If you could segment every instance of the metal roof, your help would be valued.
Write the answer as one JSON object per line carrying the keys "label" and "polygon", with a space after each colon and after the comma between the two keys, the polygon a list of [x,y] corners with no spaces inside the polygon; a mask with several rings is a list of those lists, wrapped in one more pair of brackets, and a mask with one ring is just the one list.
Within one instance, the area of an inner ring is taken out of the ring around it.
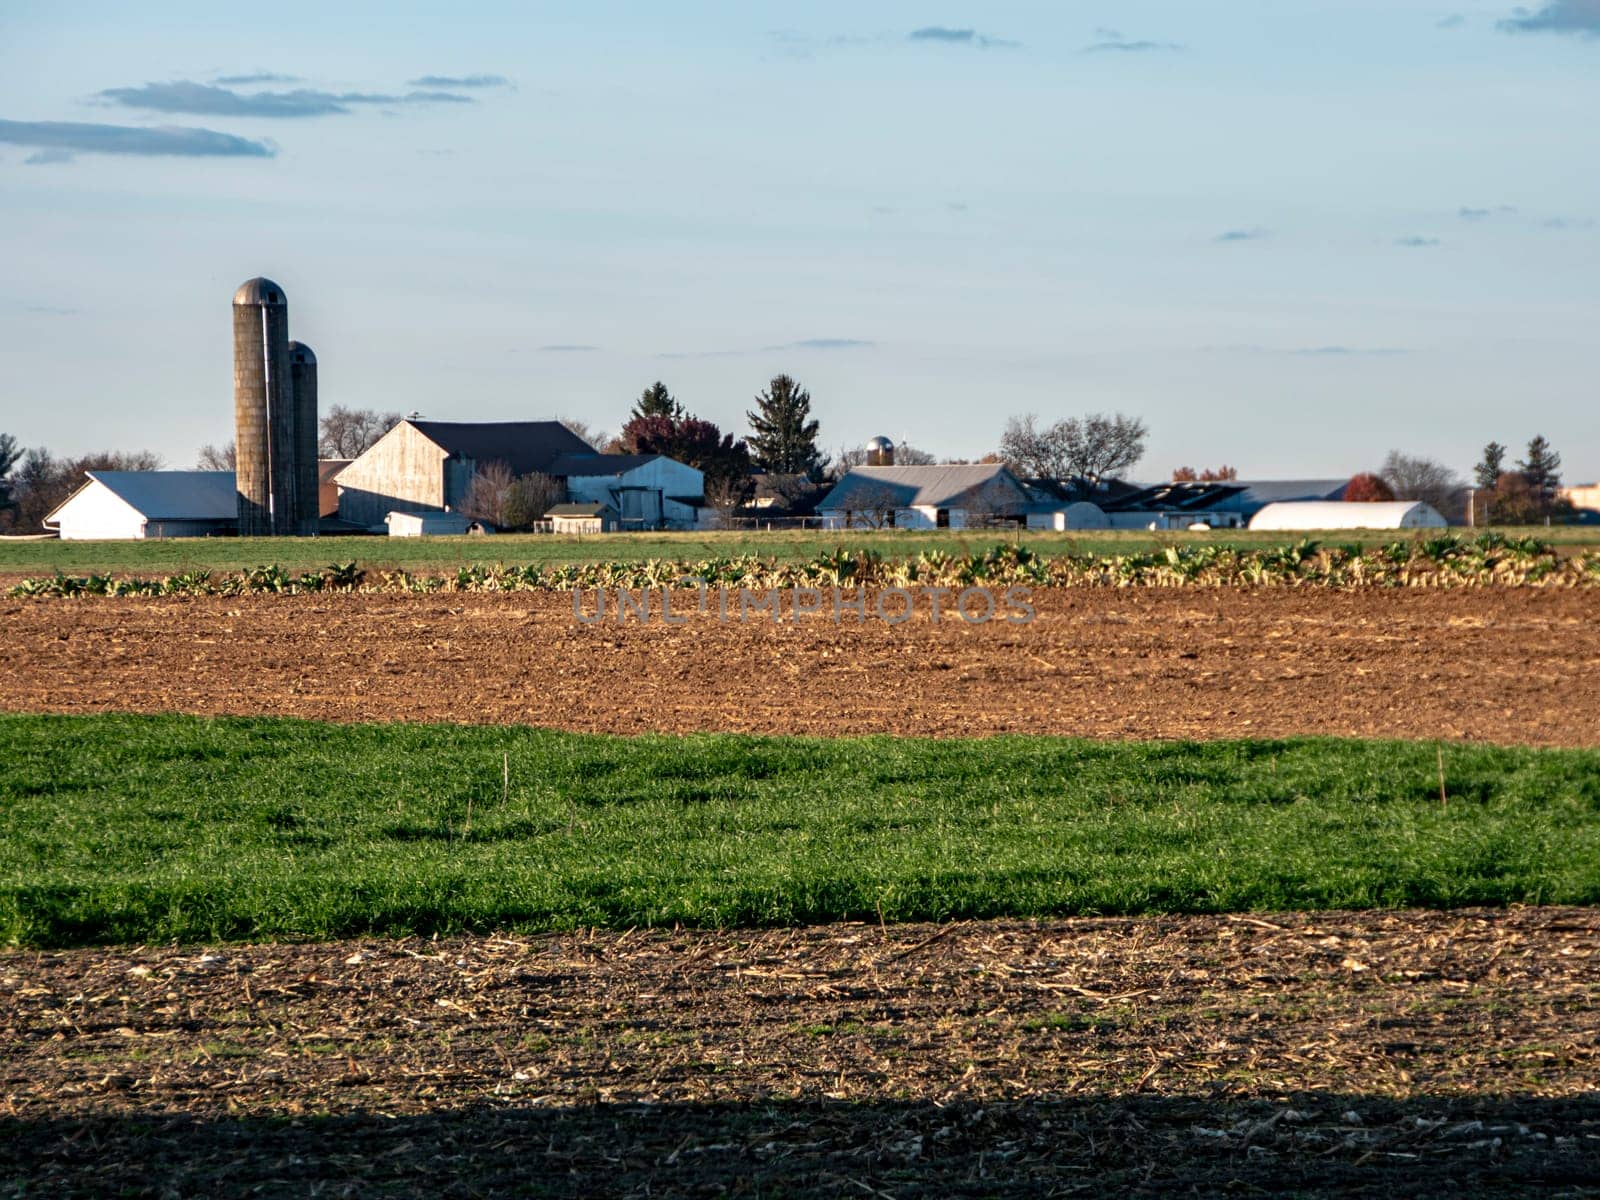
{"label": "metal roof", "polygon": [[93,482],[105,487],[147,519],[168,520],[237,520],[237,492],[235,471],[91,471],[86,473]]}
{"label": "metal roof", "polygon": [[1171,481],[1140,486],[1138,490],[1103,500],[1090,497],[1108,511],[1151,511],[1204,512],[1211,511],[1253,513],[1269,503],[1285,501],[1336,501],[1342,498],[1348,479],[1312,480],[1228,481]]}
{"label": "metal roof", "polygon": [[273,281],[264,277],[256,277],[240,285],[233,298],[233,304],[237,306],[254,305],[277,307],[286,304],[286,298],[282,288]]}
{"label": "metal roof", "polygon": [[554,460],[545,468],[545,472],[560,478],[618,475],[638,468],[666,456],[658,454],[601,454],[591,451],[585,454],[578,453],[564,454]]}
{"label": "metal roof", "polygon": [[851,469],[816,506],[820,510],[859,510],[884,507],[949,507],[971,502],[981,489],[997,484],[1013,493],[1016,504],[1021,505],[1027,498],[1020,484],[1003,464],[947,464],[927,466],[860,466]]}
{"label": "metal roof", "polygon": [[557,421],[467,423],[414,419],[407,422],[450,455],[484,464],[497,461],[505,462],[515,474],[549,473],[552,463],[563,456],[594,455],[592,447]]}
{"label": "metal roof", "polygon": [[616,512],[613,506],[600,502],[569,502],[555,505],[545,513],[545,517],[599,517],[608,512]]}

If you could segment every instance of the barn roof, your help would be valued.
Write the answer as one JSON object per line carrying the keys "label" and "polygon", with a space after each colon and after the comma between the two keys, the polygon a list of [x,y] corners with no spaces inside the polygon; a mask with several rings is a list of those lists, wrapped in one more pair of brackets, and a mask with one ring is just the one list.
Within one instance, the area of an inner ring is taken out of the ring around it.
{"label": "barn roof", "polygon": [[817,505],[818,510],[854,510],[883,507],[948,507],[970,502],[980,490],[996,482],[1007,485],[1016,492],[1019,505],[1026,497],[1015,478],[1003,464],[948,464],[929,466],[863,466],[852,468]]}
{"label": "barn roof", "polygon": [[544,514],[545,518],[556,517],[600,517],[609,512],[615,513],[615,509],[611,505],[601,502],[568,502],[555,505]]}
{"label": "barn roof", "polygon": [[550,463],[544,472],[560,478],[615,475],[634,470],[665,456],[658,454],[600,454],[591,450],[585,453],[564,454]]}
{"label": "barn roof", "polygon": [[534,472],[549,473],[551,464],[562,456],[595,454],[592,448],[558,421],[491,422],[454,422],[414,419],[407,422],[450,455],[484,464],[496,461],[505,462],[515,474],[522,475]]}
{"label": "barn roof", "polygon": [[237,520],[237,493],[235,471],[99,471],[85,472],[92,482],[106,488],[149,520]]}

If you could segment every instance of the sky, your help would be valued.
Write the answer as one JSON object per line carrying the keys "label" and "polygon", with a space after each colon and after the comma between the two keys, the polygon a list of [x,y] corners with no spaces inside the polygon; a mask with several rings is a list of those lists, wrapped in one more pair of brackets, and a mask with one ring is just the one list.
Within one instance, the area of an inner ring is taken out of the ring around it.
{"label": "sky", "polygon": [[766,3],[201,4],[8,1],[0,10],[0,430],[59,454],[151,448],[175,468],[231,435],[230,295],[242,280],[265,274],[287,290],[292,335],[317,351],[322,403],[421,413],[433,419],[508,420],[569,416],[614,431],[643,387],[660,378],[694,413],[742,434],[755,394],[779,371],[806,386],[830,451],[882,434],[948,457],[993,450],[1008,415],[1136,414],[1152,431],[1137,477],[1229,463],[1245,477],[1346,477],[1397,449],[1469,470],[1484,443],[1550,438],[1572,483],[1600,478],[1600,0],[1468,4],[1359,0]]}

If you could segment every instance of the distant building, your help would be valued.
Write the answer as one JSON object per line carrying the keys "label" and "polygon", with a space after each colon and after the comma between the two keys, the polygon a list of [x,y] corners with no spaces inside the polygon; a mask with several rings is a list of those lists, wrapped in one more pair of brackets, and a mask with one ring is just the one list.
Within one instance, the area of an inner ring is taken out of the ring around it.
{"label": "distant building", "polygon": [[997,523],[1020,524],[1030,497],[1020,482],[1003,464],[904,466],[859,466],[848,471],[816,505],[825,529],[849,528],[956,529]]}
{"label": "distant building", "polygon": [[618,526],[618,511],[609,504],[601,502],[576,502],[557,505],[544,515],[552,523],[552,532],[558,534],[596,534],[614,531]]}
{"label": "distant building", "polygon": [[388,514],[384,520],[390,537],[463,536],[472,530],[473,522],[463,514],[452,512],[418,512],[396,511]]}
{"label": "distant building", "polygon": [[616,509],[620,528],[692,527],[704,490],[702,472],[661,455],[603,455],[556,421],[472,423],[407,419],[398,424],[337,475],[339,518],[360,527],[381,528],[391,512],[451,512],[463,507],[478,471],[494,463],[504,463],[514,475],[543,474],[564,481],[570,501],[608,503]]}
{"label": "distant building", "polygon": [[56,530],[63,540],[204,537],[238,532],[238,503],[234,471],[89,471],[87,481],[44,519],[44,527]]}
{"label": "distant building", "polygon": [[1273,502],[1259,510],[1250,521],[1249,528],[1253,530],[1284,531],[1313,531],[1322,530],[1444,528],[1448,521],[1428,503],[1417,501],[1364,502]]}
{"label": "distant building", "polygon": [[1198,524],[1214,529],[1249,527],[1252,517],[1270,504],[1285,502],[1341,501],[1349,479],[1326,480],[1224,481],[1173,481],[1151,485],[1128,484],[1117,481],[1081,484],[1084,494],[1105,510],[1111,528],[1179,530]]}
{"label": "distant building", "polygon": [[1559,489],[1558,495],[1572,504],[1581,523],[1591,523],[1600,521],[1600,483],[1592,483],[1571,486]]}

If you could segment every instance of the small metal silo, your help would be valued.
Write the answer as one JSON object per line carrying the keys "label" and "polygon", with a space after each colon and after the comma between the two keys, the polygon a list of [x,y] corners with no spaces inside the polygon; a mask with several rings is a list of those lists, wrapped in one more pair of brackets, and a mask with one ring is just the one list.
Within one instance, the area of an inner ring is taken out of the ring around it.
{"label": "small metal silo", "polygon": [[877,436],[866,442],[866,465],[873,466],[894,466],[895,448],[894,444],[889,438],[882,436]]}

